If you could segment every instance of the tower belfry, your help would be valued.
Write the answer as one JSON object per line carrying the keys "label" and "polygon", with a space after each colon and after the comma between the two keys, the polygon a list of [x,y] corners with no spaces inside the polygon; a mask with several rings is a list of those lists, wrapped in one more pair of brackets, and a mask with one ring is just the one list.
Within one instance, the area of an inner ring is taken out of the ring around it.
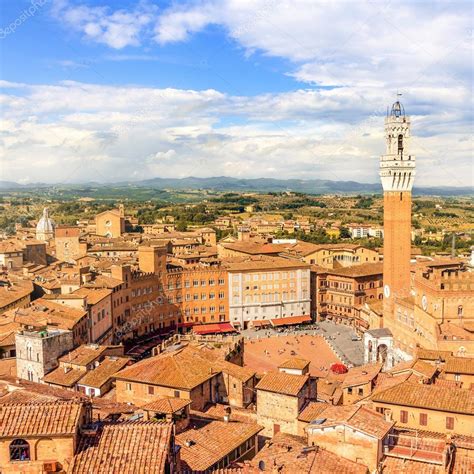
{"label": "tower belfry", "polygon": [[415,157],[409,153],[410,121],[401,102],[397,100],[388,112],[385,122],[386,153],[380,158],[380,175],[384,192],[384,259],[383,263],[384,283],[384,319],[393,318],[394,298],[408,296],[410,292],[411,223],[411,195],[415,174]]}

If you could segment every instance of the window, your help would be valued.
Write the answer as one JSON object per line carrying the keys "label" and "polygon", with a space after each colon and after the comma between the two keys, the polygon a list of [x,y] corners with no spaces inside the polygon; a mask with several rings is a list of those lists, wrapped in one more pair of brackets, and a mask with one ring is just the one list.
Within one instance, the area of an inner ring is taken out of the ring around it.
{"label": "window", "polygon": [[30,461],[30,447],[27,441],[23,439],[14,439],[10,444],[10,461]]}
{"label": "window", "polygon": [[224,285],[224,279],[219,279],[218,281],[219,285]]}
{"label": "window", "polygon": [[352,394],[353,390],[352,387],[348,387],[348,394]]}
{"label": "window", "polygon": [[127,391],[131,391],[132,390],[131,383],[126,383],[126,389]]}
{"label": "window", "polygon": [[454,417],[446,417],[446,429],[450,430],[454,430]]}
{"label": "window", "polygon": [[358,394],[359,396],[363,396],[363,388],[359,388],[358,390]]}
{"label": "window", "polygon": [[419,423],[421,426],[425,426],[429,423],[427,423],[428,419],[427,418],[427,414],[423,413],[420,413],[419,419]]}
{"label": "window", "polygon": [[152,386],[148,386],[148,394],[150,395],[154,395],[154,387]]}
{"label": "window", "polygon": [[180,398],[180,391],[175,390],[174,393],[174,397],[176,398]]}
{"label": "window", "polygon": [[401,410],[400,413],[400,422],[403,423],[407,423],[408,421],[408,412],[404,410]]}

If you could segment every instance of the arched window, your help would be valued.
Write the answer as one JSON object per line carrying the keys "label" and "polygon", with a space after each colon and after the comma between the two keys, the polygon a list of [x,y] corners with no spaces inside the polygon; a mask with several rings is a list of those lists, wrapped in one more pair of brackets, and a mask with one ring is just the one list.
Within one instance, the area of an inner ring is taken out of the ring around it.
{"label": "arched window", "polygon": [[10,444],[10,461],[30,461],[30,447],[27,441],[23,439],[14,439]]}
{"label": "arched window", "polygon": [[27,358],[28,360],[32,360],[32,347],[30,342],[28,342],[26,347],[27,353]]}
{"label": "arched window", "polygon": [[403,152],[403,135],[401,134],[399,135],[398,136],[398,152],[401,153]]}

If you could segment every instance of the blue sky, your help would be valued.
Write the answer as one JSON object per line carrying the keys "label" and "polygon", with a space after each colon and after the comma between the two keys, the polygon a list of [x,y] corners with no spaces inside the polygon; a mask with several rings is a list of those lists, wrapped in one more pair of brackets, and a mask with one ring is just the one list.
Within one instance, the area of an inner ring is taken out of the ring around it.
{"label": "blue sky", "polygon": [[409,2],[337,0],[330,2],[303,0],[211,0],[168,2],[109,0],[7,0],[2,2],[0,29],[2,104],[0,180],[62,182],[133,180],[159,176],[216,176],[315,178],[376,182],[379,155],[384,151],[383,114],[399,90],[413,122],[411,152],[417,156],[418,184],[472,185],[472,5],[466,1],[427,1]]}

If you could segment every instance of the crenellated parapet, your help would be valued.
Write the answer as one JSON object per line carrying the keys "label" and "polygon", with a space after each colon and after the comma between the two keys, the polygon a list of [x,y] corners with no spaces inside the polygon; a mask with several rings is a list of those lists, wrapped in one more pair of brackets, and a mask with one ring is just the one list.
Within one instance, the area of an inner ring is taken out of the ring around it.
{"label": "crenellated parapet", "polygon": [[380,175],[384,191],[391,191],[400,192],[412,190],[414,179],[416,172],[415,157],[408,153],[409,148],[410,128],[410,118],[406,116],[402,105],[397,101],[392,107],[392,109],[385,119],[386,153],[380,157]]}

